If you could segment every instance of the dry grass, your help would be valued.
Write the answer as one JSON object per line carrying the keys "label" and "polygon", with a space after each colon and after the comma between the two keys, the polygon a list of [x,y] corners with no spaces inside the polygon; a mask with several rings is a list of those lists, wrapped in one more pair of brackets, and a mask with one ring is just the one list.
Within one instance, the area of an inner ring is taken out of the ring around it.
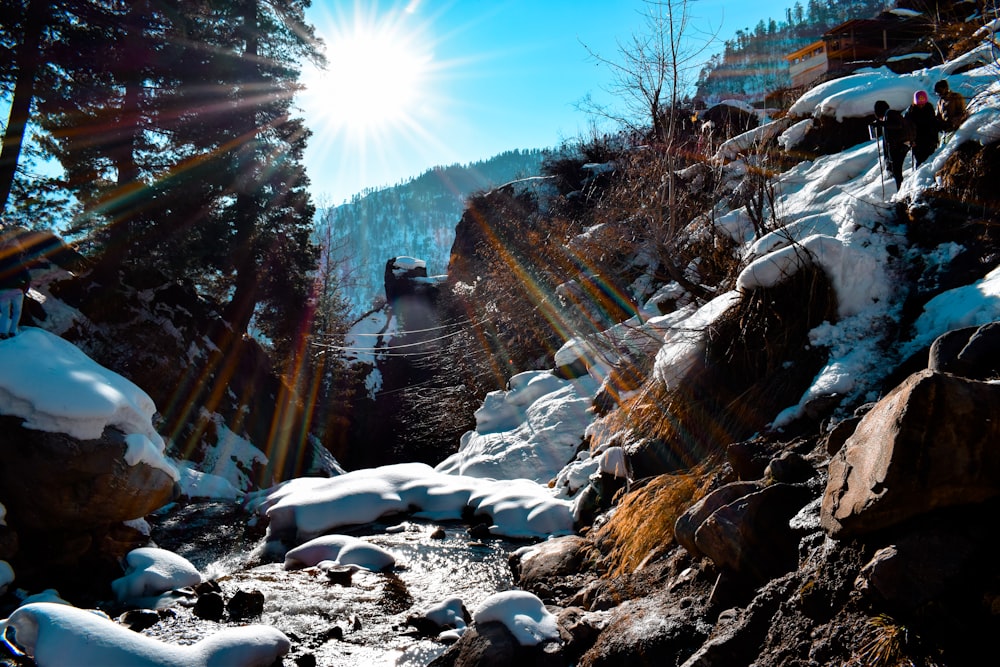
{"label": "dry grass", "polygon": [[673,542],[673,528],[678,517],[693,504],[707,493],[711,477],[707,466],[700,466],[689,472],[659,476],[640,488],[626,494],[619,503],[617,511],[597,532],[596,540],[605,554],[607,570],[612,577],[635,571],[650,553],[661,550]]}

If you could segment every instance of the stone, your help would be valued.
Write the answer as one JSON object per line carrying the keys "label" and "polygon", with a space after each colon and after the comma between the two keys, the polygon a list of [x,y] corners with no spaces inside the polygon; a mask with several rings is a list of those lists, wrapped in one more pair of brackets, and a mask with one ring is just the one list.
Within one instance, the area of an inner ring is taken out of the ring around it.
{"label": "stone", "polygon": [[1000,495],[1000,449],[995,445],[1000,436],[1000,386],[927,370],[911,376],[881,400],[860,422],[855,432],[831,461],[821,512],[821,524],[830,536],[838,539],[866,534],[895,525],[938,508],[978,503]]}
{"label": "stone", "polygon": [[1000,376],[1000,322],[991,322],[978,327],[968,327],[951,331],[939,336],[931,346],[928,357],[928,368],[933,371],[951,373],[970,379],[984,380]]}
{"label": "stone", "polygon": [[547,641],[535,646],[522,646],[507,627],[499,622],[489,622],[476,625],[466,631],[458,642],[429,664],[433,667],[460,666],[491,667],[508,667],[512,665],[522,665],[526,667],[563,667],[568,663],[562,653],[562,645],[555,641]]}
{"label": "stone", "polygon": [[543,599],[553,599],[562,595],[572,595],[593,575],[588,575],[589,563],[595,562],[601,555],[590,540],[576,535],[570,535],[550,539],[514,553],[509,557],[508,561],[518,586],[534,593]]}
{"label": "stone", "polygon": [[144,517],[172,500],[176,495],[175,482],[167,472],[142,462],[129,466],[123,457],[127,448],[124,433],[112,427],[106,428],[100,439],[79,440],[65,434],[24,429],[19,418],[0,416],[0,500],[8,509],[8,521],[15,529],[19,526],[45,526],[47,530],[81,532]]}
{"label": "stone", "polygon": [[811,463],[800,454],[786,450],[770,462],[765,470],[764,476],[779,482],[792,484],[805,482],[814,477],[816,472]]}
{"label": "stone", "polygon": [[222,619],[225,608],[225,604],[221,594],[213,591],[211,591],[199,596],[192,610],[193,615],[205,620],[218,621]]}
{"label": "stone", "polygon": [[719,508],[705,519],[695,532],[694,539],[697,550],[710,558],[716,565],[750,584],[760,584],[796,568],[798,553],[798,534],[789,527],[789,521],[809,502],[811,493],[807,487],[780,483],[775,483],[743,496]]}
{"label": "stone", "polygon": [[704,555],[695,544],[695,532],[710,515],[720,508],[728,504],[762,488],[762,483],[755,481],[742,481],[727,484],[713,491],[693,505],[680,516],[675,523],[674,530],[675,540],[689,552],[692,556],[697,557]]}
{"label": "stone", "polygon": [[226,610],[231,620],[242,620],[259,617],[263,614],[265,598],[263,594],[258,590],[247,591],[240,589],[235,592],[226,604]]}

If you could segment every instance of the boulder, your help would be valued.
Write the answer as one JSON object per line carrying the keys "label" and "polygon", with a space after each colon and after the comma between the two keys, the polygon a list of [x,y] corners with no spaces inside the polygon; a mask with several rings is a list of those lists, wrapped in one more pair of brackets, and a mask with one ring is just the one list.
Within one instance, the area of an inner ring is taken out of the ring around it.
{"label": "boulder", "polygon": [[781,483],[775,483],[750,493],[720,507],[706,518],[694,533],[694,542],[697,549],[730,575],[753,586],[794,569],[797,563],[798,536],[788,523],[809,501],[811,493],[808,487]]}
{"label": "boulder", "polygon": [[0,418],[0,500],[8,510],[8,522],[14,527],[43,527],[47,530],[84,532],[143,517],[166,504],[176,496],[174,478],[164,470],[141,461],[129,466],[124,457],[127,447],[124,433],[112,427],[106,428],[99,439],[79,440],[65,434],[24,429],[19,418],[4,416]]}
{"label": "boulder", "polygon": [[551,599],[559,595],[571,595],[584,585],[592,576],[587,574],[588,563],[598,560],[600,554],[591,541],[577,535],[572,535],[550,539],[516,551],[509,557],[509,564],[519,587],[534,593],[544,599]]}
{"label": "boulder", "polygon": [[839,538],[861,535],[889,527],[938,508],[978,503],[1000,495],[1000,449],[996,445],[1000,432],[1000,386],[926,370],[911,376],[881,400],[859,423],[854,433],[831,460],[821,513],[821,525],[832,537]]}
{"label": "boulder", "polygon": [[720,508],[762,488],[762,483],[755,481],[746,481],[727,484],[711,492],[689,508],[675,521],[674,534],[675,540],[692,555],[698,557],[704,555],[697,547],[695,541],[695,534],[697,530],[709,516]]}
{"label": "boulder", "polygon": [[557,641],[549,641],[533,646],[523,646],[503,623],[493,621],[486,623],[478,624],[465,632],[459,641],[430,663],[431,667],[475,666],[480,667],[507,667],[511,665],[520,665],[524,667],[564,667],[570,663],[563,654],[564,644]]}
{"label": "boulder", "polygon": [[937,338],[930,348],[928,366],[930,370],[958,375],[970,379],[983,380],[1000,377],[1000,322],[992,322],[981,326],[964,328],[951,331]]}
{"label": "boulder", "polygon": [[144,517],[171,501],[176,495],[174,478],[164,470],[140,461],[131,466],[123,459],[127,448],[124,434],[112,427],[106,428],[99,439],[79,440],[65,434],[24,429],[20,418],[0,415],[0,501],[7,509],[7,520],[19,539],[14,546],[18,552],[10,559],[23,586],[41,585],[73,590],[94,586],[100,589],[89,593],[106,594],[100,587],[121,573],[119,559],[131,550],[148,542],[148,535],[123,522]]}

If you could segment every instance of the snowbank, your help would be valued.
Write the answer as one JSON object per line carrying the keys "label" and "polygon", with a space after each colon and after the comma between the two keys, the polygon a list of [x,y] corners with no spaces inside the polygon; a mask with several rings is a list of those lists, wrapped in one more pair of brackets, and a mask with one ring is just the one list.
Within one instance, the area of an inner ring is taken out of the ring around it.
{"label": "snowbank", "polygon": [[61,432],[82,440],[99,438],[107,426],[116,426],[127,434],[138,433],[161,445],[162,440],[153,427],[151,419],[156,410],[152,400],[146,393],[128,380],[96,363],[74,345],[41,329],[25,327],[19,335],[0,343],[0,366],[5,370],[0,376],[0,414],[22,417],[27,428],[52,432]]}
{"label": "snowbank", "polygon": [[522,646],[534,646],[546,641],[560,641],[560,635],[556,617],[546,609],[541,599],[531,593],[515,590],[497,593],[484,600],[474,615],[474,621],[478,624],[490,622],[500,622],[512,633]]}
{"label": "snowbank", "polygon": [[345,527],[370,523],[390,514],[414,512],[417,517],[435,520],[460,520],[466,509],[492,517],[491,534],[518,538],[542,537],[571,533],[573,529],[571,503],[555,497],[550,489],[528,479],[490,480],[466,476],[443,474],[422,463],[408,463],[354,471],[332,478],[298,478],[249,496],[247,500],[248,509],[268,518],[270,535],[293,533],[302,541]]}
{"label": "snowbank", "polygon": [[475,414],[477,425],[475,430],[463,434],[458,451],[436,466],[439,472],[500,479],[511,478],[524,478],[547,484],[573,457],[581,443],[583,433],[593,418],[590,408],[597,383],[591,376],[572,381],[560,379],[548,372],[535,371],[518,374],[509,380],[509,390],[492,392],[487,395],[482,406]]}
{"label": "snowbank", "polygon": [[289,570],[315,566],[325,562],[335,565],[351,565],[374,572],[382,571],[395,566],[396,559],[390,552],[376,545],[371,544],[359,538],[343,535],[326,535],[314,539],[288,551],[285,556],[284,569]]}
{"label": "snowbank", "polygon": [[16,337],[0,342],[0,414],[21,417],[26,428],[43,431],[64,433],[80,440],[99,439],[107,426],[117,427],[126,434],[126,461],[131,465],[141,461],[164,471],[176,480],[179,476],[177,470],[164,456],[164,442],[153,426],[151,421],[156,409],[152,399],[132,382],[96,363],[74,345],[39,328],[25,327]]}
{"label": "snowbank", "polygon": [[178,645],[165,643],[133,631],[97,613],[61,604],[41,602],[21,606],[3,621],[6,644],[16,651],[9,638],[12,630],[14,643],[40,667],[65,667],[69,665],[85,665],[111,667],[215,667],[223,665],[239,665],[243,667],[269,667],[289,651],[291,644],[285,635],[273,627],[260,625],[227,628],[192,645]]}
{"label": "snowbank", "polygon": [[126,573],[121,577],[111,582],[112,590],[119,601],[144,606],[155,607],[156,598],[164,593],[185,587],[197,585],[202,579],[201,574],[188,560],[175,553],[155,547],[142,547],[130,551],[126,556]]}

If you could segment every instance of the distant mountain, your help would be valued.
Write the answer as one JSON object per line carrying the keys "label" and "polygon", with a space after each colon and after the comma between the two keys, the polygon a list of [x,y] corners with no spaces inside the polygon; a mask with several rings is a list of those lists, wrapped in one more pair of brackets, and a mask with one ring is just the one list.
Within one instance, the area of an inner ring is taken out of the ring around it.
{"label": "distant mountain", "polygon": [[339,262],[343,293],[355,314],[362,312],[382,296],[385,261],[396,256],[411,256],[425,260],[430,274],[445,273],[457,225],[464,209],[466,198],[471,194],[498,186],[513,180],[538,175],[545,151],[538,149],[508,151],[486,160],[465,165],[455,165],[433,168],[405,183],[355,195],[349,203],[321,211],[317,218],[317,238],[330,238],[334,260]]}

